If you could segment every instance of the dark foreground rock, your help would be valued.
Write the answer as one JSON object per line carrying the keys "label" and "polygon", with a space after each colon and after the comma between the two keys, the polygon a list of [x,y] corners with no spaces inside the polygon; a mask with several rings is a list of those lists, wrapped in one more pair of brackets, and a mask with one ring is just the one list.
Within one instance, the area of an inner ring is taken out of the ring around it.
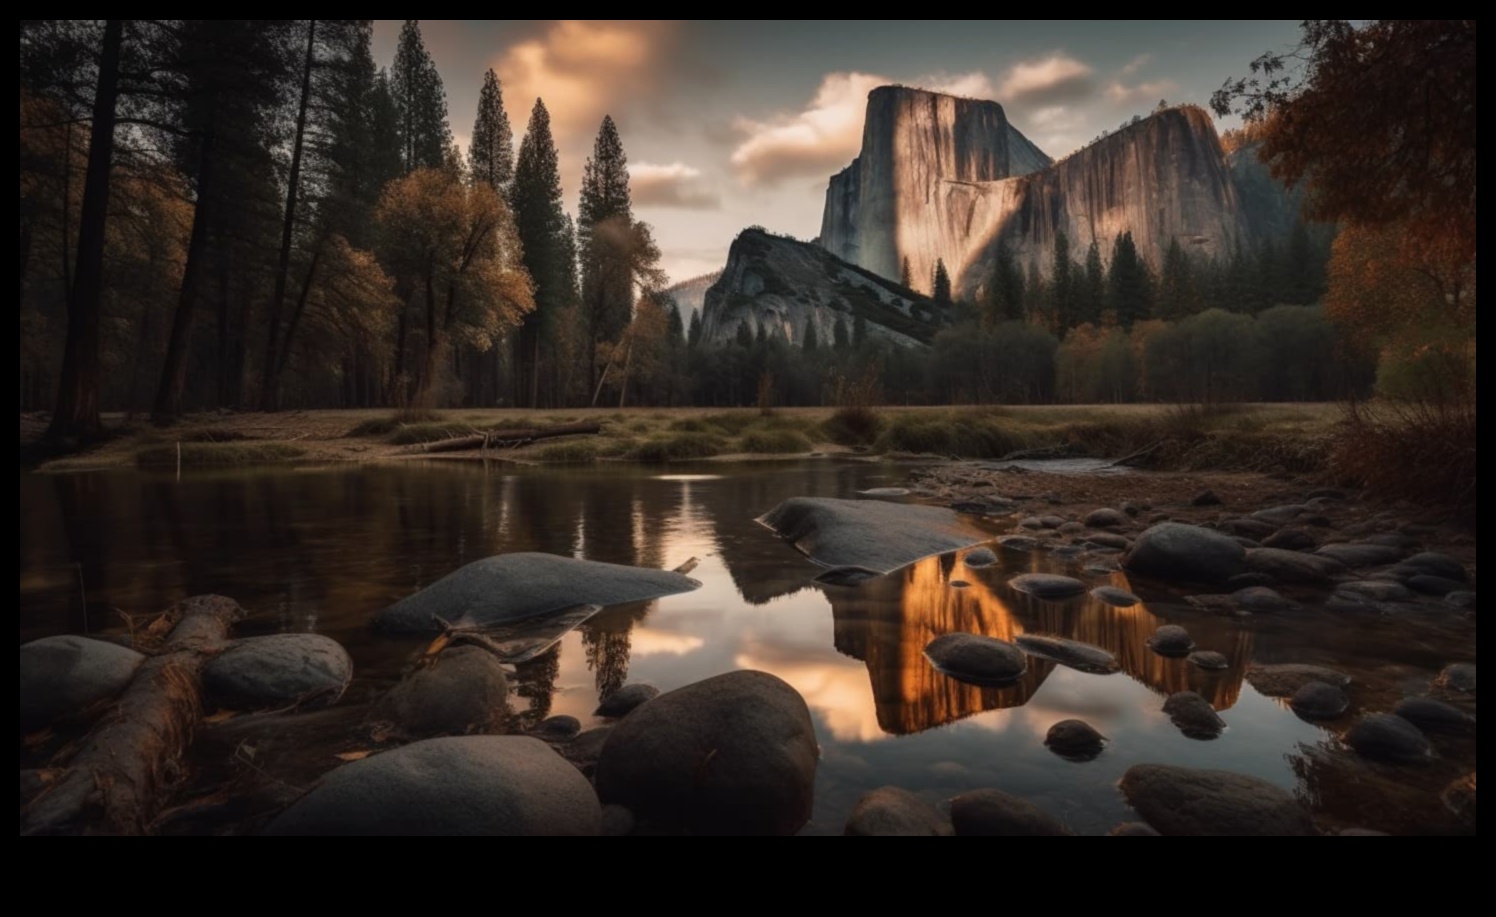
{"label": "dark foreground rock", "polygon": [[794,498],[784,501],[758,520],[814,561],[829,567],[857,567],[885,574],[922,558],[963,548],[987,540],[989,536],[963,522],[954,512],[946,508],[874,501],[821,498]]}
{"label": "dark foreground rock", "polygon": [[1166,624],[1157,628],[1152,636],[1148,639],[1147,644],[1152,650],[1160,655],[1172,657],[1185,657],[1196,647],[1193,639],[1185,628],[1178,625]]}
{"label": "dark foreground rock", "polygon": [[[581,605],[607,605],[651,599],[698,589],[700,582],[673,572],[576,559],[548,554],[523,552],[494,556],[470,563],[378,613],[374,625],[389,631],[431,631],[439,629],[432,619],[437,616],[455,624],[493,625],[537,617]],[[868,502],[869,506],[892,505]]]}
{"label": "dark foreground rock", "polygon": [[228,709],[261,709],[299,705],[309,708],[332,705],[341,697],[353,675],[352,659],[344,648],[334,640],[318,634],[277,634],[238,640],[207,664],[203,671],[203,686],[209,704]]}
{"label": "dark foreground rock", "polygon": [[647,684],[628,684],[604,697],[594,712],[596,716],[616,718],[625,716],[642,704],[658,696],[660,692],[658,688]]}
{"label": "dark foreground rock", "polygon": [[984,789],[966,793],[951,799],[951,819],[957,836],[1067,836],[1071,833],[1064,823],[1026,800],[995,789]]}
{"label": "dark foreground rock", "polygon": [[894,786],[885,786],[865,794],[856,804],[845,828],[845,836],[951,836],[954,832],[950,820],[931,804],[909,791]]}
{"label": "dark foreground rock", "polygon": [[1208,740],[1217,738],[1225,728],[1225,724],[1208,701],[1198,693],[1191,691],[1180,691],[1169,696],[1163,706],[1163,712],[1169,716],[1173,724],[1186,736],[1193,739]]}
{"label": "dark foreground rock", "polygon": [[1015,644],[1026,653],[1058,663],[1091,674],[1109,674],[1120,670],[1120,664],[1114,655],[1102,647],[1063,637],[1039,634],[1023,634],[1015,638]]}
{"label": "dark foreground rock", "polygon": [[956,633],[939,636],[926,645],[924,654],[939,671],[960,681],[981,685],[999,685],[1011,683],[1023,675],[1027,667],[1025,653],[1015,645],[999,639],[968,633]]}
{"label": "dark foreground rock", "polygon": [[1432,749],[1427,739],[1416,725],[1400,716],[1389,714],[1370,714],[1357,721],[1345,735],[1344,741],[1363,756],[1377,760],[1398,763],[1411,763],[1425,761],[1432,755]]}
{"label": "dark foreground rock", "polygon": [[376,702],[369,715],[369,722],[403,737],[421,738],[445,735],[456,736],[499,731],[506,714],[505,702],[508,694],[507,676],[497,658],[487,650],[476,646],[451,646],[408,675]]}
{"label": "dark foreground rock", "polygon": [[1446,666],[1440,673],[1434,683],[1436,687],[1455,692],[1476,694],[1476,665],[1472,663],[1454,663]]}
{"label": "dark foreground rock", "polygon": [[424,740],[351,763],[334,770],[314,789],[271,822],[265,833],[272,835],[368,836],[372,835],[559,836],[593,836],[601,831],[601,807],[591,786],[579,771],[536,738],[508,736],[466,736]]}
{"label": "dark foreground rock", "polygon": [[1141,534],[1123,560],[1123,566],[1131,572],[1165,579],[1202,582],[1222,582],[1244,571],[1245,549],[1230,537],[1218,531],[1180,523],[1166,522],[1152,526]]}
{"label": "dark foreground rock", "polygon": [[1245,678],[1260,694],[1276,697],[1290,697],[1305,684],[1311,682],[1321,682],[1343,688],[1352,681],[1349,675],[1327,667],[1309,664],[1288,663],[1284,664],[1254,665],[1246,671]]}
{"label": "dark foreground rock", "polygon": [[597,793],[604,802],[626,806],[644,822],[699,834],[793,834],[810,816],[818,747],[808,708],[799,694],[781,679],[759,671],[738,671],[720,675],[662,694],[619,722],[605,742],[595,770]]}
{"label": "dark foreground rock", "polygon": [[1119,783],[1128,803],[1153,827],[1164,835],[1197,836],[1312,836],[1316,833],[1308,812],[1290,793],[1259,778],[1223,771],[1144,763],[1130,768]]}
{"label": "dark foreground rock", "polygon": [[1290,704],[1295,713],[1306,719],[1315,720],[1337,718],[1349,708],[1349,699],[1345,691],[1340,687],[1320,681],[1311,681],[1301,686],[1291,697]]}
{"label": "dark foreground rock", "polygon": [[146,657],[135,650],[109,642],[73,635],[59,635],[32,641],[20,646],[20,731],[26,733],[44,727],[60,717],[79,714],[94,705],[117,695],[127,686]]}
{"label": "dark foreground rock", "polygon": [[1072,761],[1089,761],[1099,756],[1104,749],[1105,737],[1091,725],[1080,719],[1066,719],[1053,724],[1047,732],[1044,743],[1055,754]]}
{"label": "dark foreground rock", "polygon": [[1084,594],[1086,590],[1084,583],[1075,578],[1056,574],[1028,573],[1013,577],[1007,584],[1017,591],[1048,601],[1060,601]]}

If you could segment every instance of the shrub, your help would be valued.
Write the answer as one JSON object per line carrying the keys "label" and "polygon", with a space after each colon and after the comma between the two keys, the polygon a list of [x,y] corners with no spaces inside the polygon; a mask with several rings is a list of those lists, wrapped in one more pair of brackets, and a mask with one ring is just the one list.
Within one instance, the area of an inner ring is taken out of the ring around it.
{"label": "shrub", "polygon": [[595,461],[598,455],[597,445],[593,441],[580,440],[576,441],[553,443],[542,448],[538,453],[538,459],[543,462],[552,463],[589,463]]}
{"label": "shrub", "polygon": [[[305,455],[305,450],[292,444],[276,442],[225,443],[182,442],[180,448],[181,467],[220,467],[279,462],[300,458]],[[178,447],[176,443],[145,446],[136,450],[134,458],[138,467],[169,468],[176,466],[178,458]]]}
{"label": "shrub", "polygon": [[873,444],[878,438],[885,425],[883,418],[871,407],[859,405],[851,405],[838,408],[822,425],[823,432],[831,441],[846,446],[865,446]]}
{"label": "shrub", "polygon": [[1332,472],[1343,479],[1357,483],[1380,495],[1459,507],[1474,506],[1476,495],[1476,472],[1477,406],[1473,391],[1469,395],[1439,399],[1383,400],[1370,404],[1351,404],[1334,434],[1328,463]]}
{"label": "shrub", "polygon": [[722,452],[722,442],[720,438],[711,434],[682,432],[667,436],[652,437],[635,446],[630,456],[637,461],[649,464],[710,457]]}
{"label": "shrub", "polygon": [[777,454],[801,453],[810,451],[812,444],[804,435],[794,430],[786,429],[771,429],[769,430],[752,430],[743,435],[739,443],[739,450],[746,453]]}

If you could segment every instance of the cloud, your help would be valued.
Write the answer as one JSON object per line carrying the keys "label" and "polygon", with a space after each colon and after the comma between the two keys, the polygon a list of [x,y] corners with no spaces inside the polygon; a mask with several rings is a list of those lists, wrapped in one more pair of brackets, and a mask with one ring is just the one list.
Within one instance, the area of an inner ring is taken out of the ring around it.
{"label": "cloud", "polygon": [[1169,79],[1151,80],[1129,86],[1118,80],[1108,85],[1106,95],[1114,104],[1121,105],[1144,103],[1152,104],[1172,93],[1177,93],[1180,88],[1178,83]]}
{"label": "cloud", "polygon": [[717,209],[722,204],[718,195],[699,182],[701,171],[678,161],[667,164],[640,162],[629,165],[630,182],[633,204],[642,207],[661,207],[685,209]]}
{"label": "cloud", "polygon": [[814,97],[804,110],[761,121],[739,117],[735,126],[744,138],[731,155],[730,161],[746,184],[772,185],[794,176],[823,176],[842,167],[858,153],[867,95],[874,88],[891,81],[877,75],[854,72],[835,72],[824,76]]}
{"label": "cloud", "polygon": [[1004,75],[997,89],[997,100],[1004,103],[1054,104],[1077,101],[1094,93],[1092,80],[1093,68],[1084,62],[1057,52],[1046,57],[1018,63],[1011,67]]}
{"label": "cloud", "polygon": [[1120,69],[1119,76],[1130,76],[1152,63],[1155,56],[1151,53],[1144,53],[1133,58]]}

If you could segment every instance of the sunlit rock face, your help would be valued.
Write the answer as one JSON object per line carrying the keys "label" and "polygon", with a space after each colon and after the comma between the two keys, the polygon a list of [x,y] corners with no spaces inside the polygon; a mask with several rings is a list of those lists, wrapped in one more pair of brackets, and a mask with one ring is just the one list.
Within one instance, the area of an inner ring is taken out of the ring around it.
{"label": "sunlit rock face", "polygon": [[998,244],[1006,244],[1024,268],[1048,272],[1057,233],[1066,233],[1074,260],[1080,261],[1094,238],[1107,258],[1116,235],[1130,230],[1141,254],[1157,267],[1173,238],[1197,256],[1229,254],[1237,241],[1250,242],[1255,222],[1278,222],[1282,193],[1253,188],[1253,217],[1239,192],[1238,181],[1260,177],[1249,165],[1228,160],[1208,114],[1194,106],[1166,110],[1113,133],[1055,164],[1008,123],[1000,105],[898,87],[880,87],[869,95],[861,154],[829,184],[820,241],[832,253],[888,277],[899,277],[906,258],[915,288],[928,291],[937,258],[944,261],[959,295],[973,297],[987,280]]}

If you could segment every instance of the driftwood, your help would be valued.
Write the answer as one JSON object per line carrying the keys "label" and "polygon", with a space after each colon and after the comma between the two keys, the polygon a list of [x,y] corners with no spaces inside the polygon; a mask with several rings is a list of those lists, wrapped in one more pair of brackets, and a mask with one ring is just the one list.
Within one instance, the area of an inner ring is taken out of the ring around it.
{"label": "driftwood", "polygon": [[190,597],[174,609],[175,623],[159,650],[143,663],[113,709],[84,738],[48,788],[21,812],[21,834],[143,834],[162,805],[201,717],[200,673],[207,661],[227,647],[231,625],[246,615],[238,602],[220,595]]}
{"label": "driftwood", "polygon": [[578,423],[528,429],[504,429],[459,436],[411,446],[404,451],[412,453],[430,453],[456,451],[472,449],[492,449],[517,448],[542,439],[571,435],[596,434],[600,432],[600,423]]}
{"label": "driftwood", "polygon": [[1159,440],[1146,447],[1129,454],[1110,463],[1109,467],[1123,467],[1149,455],[1164,445],[1164,440]]}

